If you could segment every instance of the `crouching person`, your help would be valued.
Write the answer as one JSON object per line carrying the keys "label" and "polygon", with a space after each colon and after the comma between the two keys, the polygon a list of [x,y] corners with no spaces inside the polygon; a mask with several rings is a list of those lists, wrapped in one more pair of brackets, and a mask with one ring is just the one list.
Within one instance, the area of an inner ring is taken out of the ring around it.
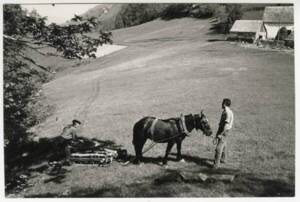
{"label": "crouching person", "polygon": [[232,127],[234,116],[233,118],[233,113],[230,108],[231,104],[231,100],[227,98],[225,98],[222,103],[222,107],[223,111],[221,117],[218,130],[216,136],[217,140],[217,144],[215,152],[215,159],[213,168],[218,168],[220,164],[220,163],[224,163],[226,162],[227,154],[227,145],[228,139],[230,135],[230,131]]}
{"label": "crouching person", "polygon": [[81,122],[77,120],[73,120],[72,123],[63,128],[63,130],[61,134],[60,133],[60,138],[61,144],[60,144],[64,149],[65,155],[65,159],[64,164],[67,165],[71,165],[71,160],[70,162],[72,144],[76,141],[77,137],[77,130],[78,128],[81,124]]}

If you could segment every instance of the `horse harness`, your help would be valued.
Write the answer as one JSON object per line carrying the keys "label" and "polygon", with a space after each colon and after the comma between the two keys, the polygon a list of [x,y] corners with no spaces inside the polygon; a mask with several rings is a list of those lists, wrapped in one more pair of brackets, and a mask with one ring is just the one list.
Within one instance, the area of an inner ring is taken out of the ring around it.
{"label": "horse harness", "polygon": [[179,121],[179,126],[181,127],[180,131],[182,132],[180,133],[187,134],[185,135],[189,136],[188,133],[189,135],[188,129],[187,131],[185,120],[185,118],[181,113]]}
{"label": "horse harness", "polygon": [[[184,134],[188,136],[189,133],[186,127],[185,118],[185,117],[181,115],[178,121],[177,123],[176,121],[176,126],[180,134]],[[154,133],[155,127],[159,119],[157,118],[155,118],[152,122],[150,128],[150,134],[152,138],[153,142],[154,140]],[[173,136],[172,138],[174,138]]]}
{"label": "horse harness", "polygon": [[151,125],[150,129],[150,133],[153,141],[154,141],[154,132],[155,126],[157,122],[159,119],[157,118],[155,118]]}

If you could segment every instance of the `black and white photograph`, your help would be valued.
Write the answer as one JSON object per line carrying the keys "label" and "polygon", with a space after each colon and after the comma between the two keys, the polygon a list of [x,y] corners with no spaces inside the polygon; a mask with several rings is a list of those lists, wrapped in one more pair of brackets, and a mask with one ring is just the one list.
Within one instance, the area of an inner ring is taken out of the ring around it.
{"label": "black and white photograph", "polygon": [[282,197],[295,199],[296,170],[295,95],[296,86],[294,37],[295,6],[293,1],[255,3],[244,1],[239,3],[190,1],[174,2],[124,2],[118,3],[106,1],[79,2],[41,1],[12,1],[1,3],[2,17],[2,93],[3,171],[4,199],[43,198],[194,198]]}

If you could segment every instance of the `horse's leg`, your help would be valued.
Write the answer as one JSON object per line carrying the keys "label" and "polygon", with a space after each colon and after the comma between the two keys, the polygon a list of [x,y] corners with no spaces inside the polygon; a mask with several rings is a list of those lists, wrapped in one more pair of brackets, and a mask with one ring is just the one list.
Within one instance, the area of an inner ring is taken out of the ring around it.
{"label": "horse's leg", "polygon": [[147,139],[144,129],[144,125],[146,120],[145,118],[135,124],[133,130],[133,140],[132,142],[134,146],[136,156],[133,163],[138,164],[139,164],[142,159],[142,150],[145,143]]}
{"label": "horse's leg", "polygon": [[166,151],[165,156],[163,160],[163,164],[166,165],[167,163],[167,159],[170,152],[174,144],[174,142],[168,142],[168,143]]}
{"label": "horse's leg", "polygon": [[177,159],[178,161],[182,160],[181,149],[182,144],[182,140],[178,140],[177,143]]}
{"label": "horse's leg", "polygon": [[141,148],[140,150],[140,145],[134,145],[136,155],[134,160],[134,164],[139,164],[141,159],[141,154],[140,156],[141,151],[140,153]]}
{"label": "horse's leg", "polygon": [[142,152],[144,145],[146,141],[146,138],[142,138],[144,139],[140,140],[140,142],[135,144],[134,146],[136,155],[136,158],[134,163],[139,164],[143,159]]}
{"label": "horse's leg", "polygon": [[147,138],[144,138],[140,144],[140,150],[138,151],[139,153],[138,154],[141,162],[142,160],[143,162],[143,148],[146,142]]}

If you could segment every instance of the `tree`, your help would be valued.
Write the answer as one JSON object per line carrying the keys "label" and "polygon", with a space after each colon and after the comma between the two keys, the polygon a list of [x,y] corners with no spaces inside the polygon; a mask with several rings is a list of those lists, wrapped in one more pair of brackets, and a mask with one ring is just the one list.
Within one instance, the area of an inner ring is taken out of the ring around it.
{"label": "tree", "polygon": [[212,17],[216,8],[216,5],[212,4],[193,4],[190,10],[190,16],[197,18],[207,18]]}
{"label": "tree", "polygon": [[226,24],[225,29],[225,33],[229,33],[229,32],[235,21],[241,19],[243,14],[241,9],[241,5],[235,4],[228,4],[226,7],[227,18],[226,18],[225,22]]}
{"label": "tree", "polygon": [[115,27],[119,28],[124,27],[128,27],[144,23],[152,20],[158,17],[159,16],[159,12],[161,5],[151,4],[124,4],[123,8],[122,9],[118,15],[116,16]]}
{"label": "tree", "polygon": [[38,122],[36,115],[32,109],[36,104],[40,104],[39,101],[41,97],[40,91],[42,83],[45,82],[46,75],[40,71],[30,68],[28,61],[34,63],[36,62],[26,55],[26,49],[38,49],[41,45],[52,47],[62,54],[63,57],[72,59],[76,58],[81,59],[86,56],[96,58],[95,53],[98,46],[107,43],[112,43],[111,36],[111,32],[104,32],[100,31],[98,38],[93,38],[87,35],[96,25],[95,18],[84,20],[79,16],[75,16],[69,24],[61,26],[54,23],[46,25],[47,17],[42,17],[35,11],[28,13],[22,9],[20,5],[14,4],[6,4],[3,9],[4,13],[3,34],[4,52],[4,58],[3,62],[4,66],[3,72],[4,76],[4,131],[5,139],[9,141],[11,146],[21,145],[19,143],[26,139],[27,129]]}
{"label": "tree", "polygon": [[278,31],[277,36],[276,34],[275,40],[286,40],[284,39],[288,38],[289,32],[290,31],[285,28],[287,27],[281,27]]}
{"label": "tree", "polygon": [[243,14],[242,10],[241,5],[235,4],[227,4],[223,5],[220,5],[215,8],[215,10],[214,14],[218,19],[218,23],[214,24],[213,30],[214,29],[219,33],[225,34],[229,33],[230,30],[235,21],[241,19]]}
{"label": "tree", "polygon": [[[44,98],[41,92],[41,86],[48,78],[47,73],[43,73],[48,70],[37,63],[25,53],[28,49],[32,49],[36,50],[47,45],[59,51],[63,57],[72,59],[76,58],[81,59],[86,56],[94,58],[98,46],[107,43],[112,43],[110,32],[104,32],[100,31],[97,38],[90,37],[88,33],[92,31],[96,25],[95,18],[91,18],[84,20],[79,16],[75,16],[69,24],[61,26],[54,23],[46,25],[47,17],[42,17],[35,11],[28,13],[22,9],[20,5],[15,4],[11,5],[7,4],[3,8],[3,15],[4,19],[3,24],[3,43],[4,47],[3,56],[3,68],[4,84],[3,88],[4,108],[4,127],[5,149],[5,184],[14,178],[18,170],[23,168],[27,162],[22,161],[22,154],[28,143],[28,129],[36,124],[48,115],[46,112],[49,107],[43,100]],[[42,71],[32,67],[29,63],[44,69]]]}
{"label": "tree", "polygon": [[190,11],[192,8],[193,4],[189,4],[179,3],[177,4],[170,4],[162,11],[161,16],[162,19],[168,20],[176,18],[188,17],[190,15]]}

